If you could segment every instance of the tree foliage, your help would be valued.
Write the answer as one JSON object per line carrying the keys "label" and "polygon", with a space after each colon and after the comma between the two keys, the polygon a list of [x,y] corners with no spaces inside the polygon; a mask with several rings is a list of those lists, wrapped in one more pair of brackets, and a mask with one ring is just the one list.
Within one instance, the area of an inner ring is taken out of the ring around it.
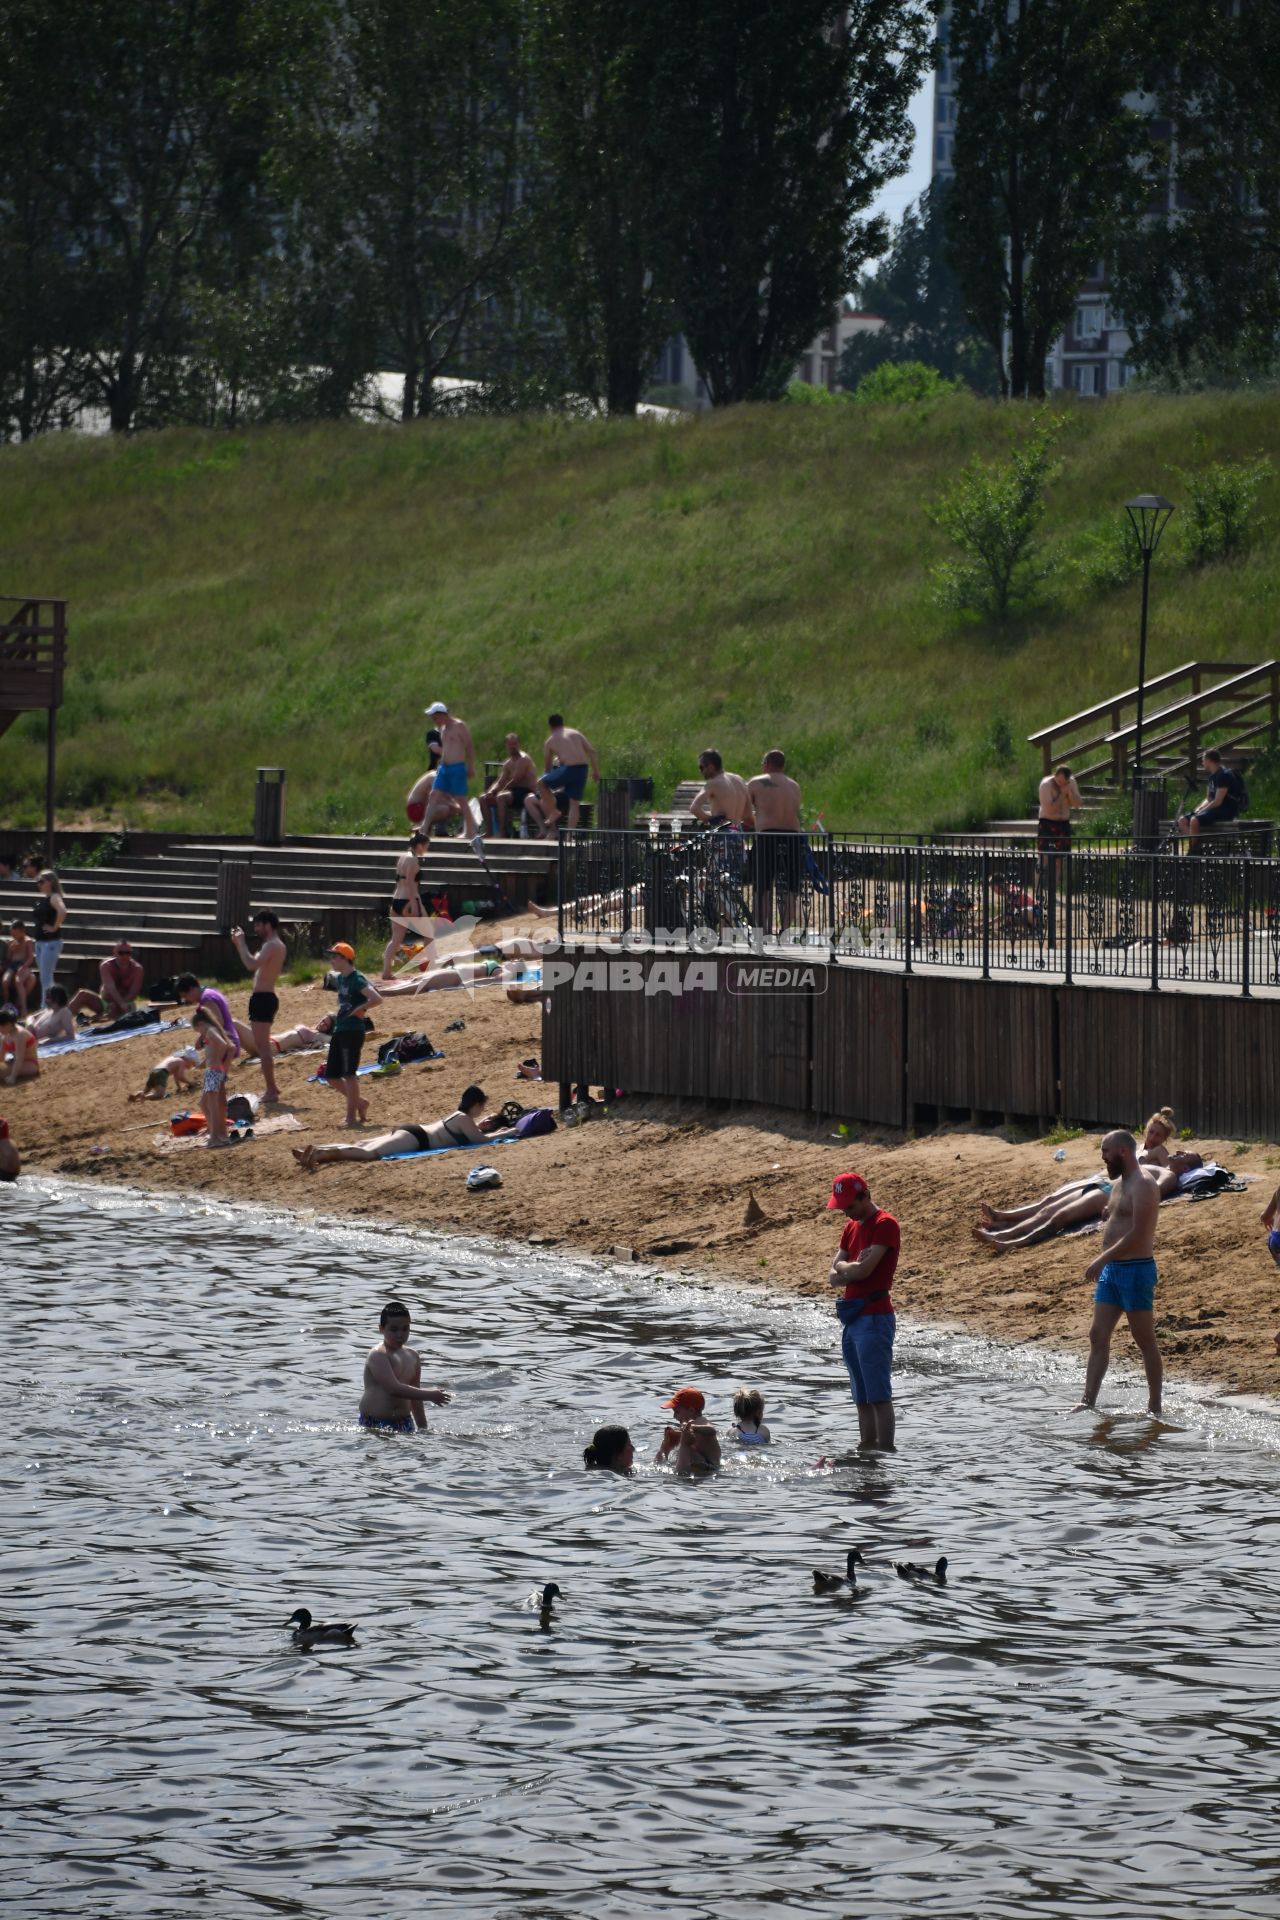
{"label": "tree foliage", "polygon": [[916,203],[905,210],[888,252],[875,271],[861,282],[860,303],[884,322],[880,330],[854,336],[842,357],[841,382],[851,390],[885,362],[921,362],[947,379],[962,378],[980,392],[995,392],[995,363],[988,343],[974,330],[947,246],[948,183],[936,179]]}
{"label": "tree foliage", "polygon": [[1104,7],[1081,7],[1076,0],[952,0],[949,50],[957,72],[959,108],[954,144],[955,179],[949,203],[952,256],[971,320],[989,345],[999,370],[1001,392],[1016,397],[1044,395],[1047,352],[1070,318],[1079,288],[1142,212],[1150,189],[1142,163],[1151,146],[1147,121],[1125,100],[1138,75],[1146,8],[1142,0],[1112,0]]}
{"label": "tree foliage", "polygon": [[935,593],[939,603],[951,611],[976,613],[1004,625],[1016,611],[1032,602],[1049,569],[1036,547],[1035,536],[1045,509],[1044,489],[1060,469],[1052,451],[1064,421],[1042,417],[1024,444],[1015,448],[1005,461],[987,462],[975,455],[928,516],[960,551],[961,559],[942,562],[934,570]]}

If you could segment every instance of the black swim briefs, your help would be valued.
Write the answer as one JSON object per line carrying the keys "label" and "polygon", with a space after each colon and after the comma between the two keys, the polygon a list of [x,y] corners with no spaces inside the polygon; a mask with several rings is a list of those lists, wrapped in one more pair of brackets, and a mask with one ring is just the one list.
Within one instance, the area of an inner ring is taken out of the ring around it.
{"label": "black swim briefs", "polygon": [[249,1023],[263,1022],[271,1024],[279,1010],[279,998],[273,991],[255,991],[250,996],[248,1008]]}
{"label": "black swim briefs", "polygon": [[1041,849],[1047,851],[1065,852],[1070,849],[1072,834],[1072,824],[1069,820],[1063,821],[1040,816],[1037,823],[1038,842]]}
{"label": "black swim briefs", "polygon": [[398,1123],[396,1129],[410,1134],[414,1140],[416,1149],[421,1152],[430,1149],[430,1137],[427,1129],[415,1123]]}

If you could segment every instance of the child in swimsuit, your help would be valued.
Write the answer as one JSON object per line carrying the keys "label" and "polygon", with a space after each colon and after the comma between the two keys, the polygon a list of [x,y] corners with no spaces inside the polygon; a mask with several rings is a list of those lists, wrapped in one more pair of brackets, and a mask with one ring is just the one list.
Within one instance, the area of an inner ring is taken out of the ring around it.
{"label": "child in swimsuit", "polygon": [[203,1041],[205,1060],[201,1104],[207,1123],[207,1146],[212,1147],[225,1147],[231,1144],[227,1125],[226,1088],[227,1070],[234,1055],[234,1045],[208,1005],[202,1003],[193,1013],[192,1024]]}
{"label": "child in swimsuit", "polygon": [[736,1429],[735,1437],[739,1445],[747,1446],[768,1445],[771,1439],[769,1428],[763,1423],[764,1401],[758,1390],[739,1389],[733,1397],[733,1410]]}

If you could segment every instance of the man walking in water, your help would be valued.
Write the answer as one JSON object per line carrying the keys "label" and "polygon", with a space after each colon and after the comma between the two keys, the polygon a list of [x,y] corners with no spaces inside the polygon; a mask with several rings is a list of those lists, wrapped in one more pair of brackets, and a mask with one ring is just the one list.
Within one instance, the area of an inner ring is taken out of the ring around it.
{"label": "man walking in water", "polygon": [[422,827],[429,833],[434,823],[446,819],[457,810],[462,812],[465,821],[468,783],[476,771],[474,747],[469,729],[462,719],[451,713],[445,702],[435,701],[425,711],[441,732],[441,757],[426,806]]}
{"label": "man walking in water", "polygon": [[768,930],[773,917],[772,903],[775,890],[786,897],[777,921],[779,931],[791,924],[802,883],[809,844],[801,822],[801,789],[785,771],[785,753],[775,749],[764,754],[761,773],[745,784],[754,813],[756,832],[753,884],[756,927]]}
{"label": "man walking in water", "polygon": [[532,818],[535,808],[543,823],[543,838],[550,837],[561,820],[556,796],[567,800],[568,824],[571,829],[578,825],[580,802],[585,792],[588,769],[595,780],[600,778],[597,751],[579,730],[567,726],[562,715],[553,712],[548,721],[550,732],[544,744],[544,774],[538,777],[536,797],[527,808]]}
{"label": "man walking in water", "polygon": [[[242,928],[232,928],[232,939],[242,963],[255,974],[247,1012],[255,1049],[262,1066],[264,1082],[264,1098],[267,1104],[278,1104],[281,1098],[274,1072],[275,1051],[271,1044],[271,1026],[280,1006],[275,988],[287,957],[287,948],[279,932],[280,920],[273,911],[262,910],[253,915],[252,928],[261,944],[256,954],[249,949]],[[228,1034],[234,1044],[237,1037],[233,1026]]]}
{"label": "man walking in water", "polygon": [[844,1211],[847,1221],[827,1282],[841,1292],[835,1307],[842,1326],[842,1351],[857,1412],[861,1448],[895,1451],[896,1423],[892,1395],[892,1358],[896,1321],[890,1290],[900,1253],[900,1228],[896,1219],[873,1202],[865,1179],[852,1171],[836,1177],[826,1209]]}
{"label": "man walking in water", "polygon": [[1144,1361],[1149,1393],[1148,1412],[1161,1413],[1162,1361],[1155,1334],[1154,1297],[1157,1276],[1153,1250],[1160,1203],[1159,1189],[1138,1162],[1135,1138],[1127,1131],[1115,1130],[1101,1140],[1101,1156],[1114,1186],[1104,1219],[1102,1252],[1085,1268],[1085,1279],[1097,1283],[1084,1390],[1078,1409],[1092,1409],[1109,1363],[1112,1334],[1123,1313]]}

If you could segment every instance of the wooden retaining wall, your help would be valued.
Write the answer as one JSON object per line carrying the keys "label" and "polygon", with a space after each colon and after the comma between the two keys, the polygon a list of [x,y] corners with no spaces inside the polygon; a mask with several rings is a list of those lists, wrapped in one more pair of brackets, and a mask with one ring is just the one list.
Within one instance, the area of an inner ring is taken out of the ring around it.
{"label": "wooden retaining wall", "polygon": [[[595,962],[595,987],[556,984],[544,998],[543,1067],[547,1080],[617,1086],[637,1094],[752,1103],[902,1129],[959,1114],[1094,1126],[1135,1123],[1166,1102],[1194,1119],[1196,1131],[1209,1136],[1280,1140],[1280,1004],[1231,996],[901,975],[807,961],[809,984],[792,991],[741,992],[742,969],[759,963],[720,956],[641,954],[627,957],[650,992],[606,990],[600,967],[618,963],[619,955],[574,950],[575,963]],[[659,979],[691,981],[680,994],[651,991]],[[695,983],[713,968],[716,986]]]}

